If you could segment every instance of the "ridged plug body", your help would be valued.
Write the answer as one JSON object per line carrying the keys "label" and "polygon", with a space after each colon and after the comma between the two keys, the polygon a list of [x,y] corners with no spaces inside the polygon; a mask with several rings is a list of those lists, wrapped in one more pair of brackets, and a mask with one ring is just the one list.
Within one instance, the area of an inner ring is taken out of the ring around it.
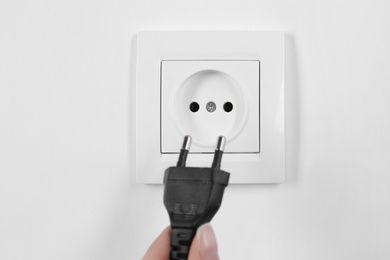
{"label": "ridged plug body", "polygon": [[222,202],[224,190],[228,184],[230,173],[224,171],[216,168],[179,167],[170,167],[165,171],[164,182],[165,186],[164,195],[164,203],[170,218],[172,228],[178,227],[181,228],[197,228],[201,225],[210,221],[218,210]]}

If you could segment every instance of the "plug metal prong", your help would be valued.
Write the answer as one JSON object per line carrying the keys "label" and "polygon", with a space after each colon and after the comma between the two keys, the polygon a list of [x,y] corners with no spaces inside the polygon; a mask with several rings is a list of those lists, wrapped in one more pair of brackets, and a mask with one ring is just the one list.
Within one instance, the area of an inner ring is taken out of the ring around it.
{"label": "plug metal prong", "polygon": [[216,149],[214,150],[224,151],[226,142],[226,138],[224,136],[220,136],[218,139]]}
{"label": "plug metal prong", "polygon": [[192,140],[191,136],[187,135],[184,137],[183,146],[182,144],[182,149],[187,150],[189,150],[191,145]]}
{"label": "plug metal prong", "polygon": [[223,136],[219,136],[217,142],[216,149],[215,147],[214,157],[212,165],[212,168],[215,168],[220,169],[222,158],[223,153],[225,148],[226,140],[227,139]]}
{"label": "plug metal prong", "polygon": [[183,144],[181,149],[180,152],[177,164],[177,167],[185,167],[186,163],[187,156],[191,145],[192,140],[191,136],[187,135],[184,138]]}

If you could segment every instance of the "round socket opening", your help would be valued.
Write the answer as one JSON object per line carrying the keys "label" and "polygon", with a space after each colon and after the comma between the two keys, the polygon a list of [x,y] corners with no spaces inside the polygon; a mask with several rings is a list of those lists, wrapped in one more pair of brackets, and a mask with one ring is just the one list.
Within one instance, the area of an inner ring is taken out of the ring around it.
{"label": "round socket opening", "polygon": [[233,104],[230,102],[226,102],[223,107],[224,111],[229,113],[230,112],[233,110]]}
{"label": "round socket opening", "polygon": [[194,113],[198,111],[200,106],[199,105],[197,102],[192,102],[189,107],[191,111],[192,112]]}

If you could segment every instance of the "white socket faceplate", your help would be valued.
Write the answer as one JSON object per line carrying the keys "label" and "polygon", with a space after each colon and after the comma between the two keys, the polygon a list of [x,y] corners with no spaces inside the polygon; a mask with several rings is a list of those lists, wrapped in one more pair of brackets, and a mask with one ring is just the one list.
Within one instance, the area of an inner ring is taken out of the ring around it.
{"label": "white socket faceplate", "polygon": [[[175,165],[184,135],[189,134],[194,138],[187,161],[188,166],[210,167],[212,159],[212,152],[218,136],[225,135],[228,141],[222,163],[222,169],[231,172],[230,183],[278,183],[284,181],[285,175],[284,92],[284,36],[282,32],[231,31],[170,31],[168,32],[142,32],[138,33],[137,50],[136,121],[136,167],[137,181],[143,183],[162,183],[165,169]],[[200,106],[196,113],[189,108],[194,101]],[[224,106],[228,101],[233,106],[230,112],[225,111]]]}

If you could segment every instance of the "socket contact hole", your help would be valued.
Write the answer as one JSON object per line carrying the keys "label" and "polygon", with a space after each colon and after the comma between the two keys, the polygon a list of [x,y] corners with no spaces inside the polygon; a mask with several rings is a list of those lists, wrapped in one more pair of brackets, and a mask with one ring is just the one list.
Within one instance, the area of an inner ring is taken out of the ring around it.
{"label": "socket contact hole", "polygon": [[196,102],[192,102],[189,107],[191,112],[195,113],[196,112],[198,111],[200,107],[198,103]]}
{"label": "socket contact hole", "polygon": [[224,111],[228,113],[232,111],[233,109],[233,104],[230,102],[226,102],[223,106]]}

